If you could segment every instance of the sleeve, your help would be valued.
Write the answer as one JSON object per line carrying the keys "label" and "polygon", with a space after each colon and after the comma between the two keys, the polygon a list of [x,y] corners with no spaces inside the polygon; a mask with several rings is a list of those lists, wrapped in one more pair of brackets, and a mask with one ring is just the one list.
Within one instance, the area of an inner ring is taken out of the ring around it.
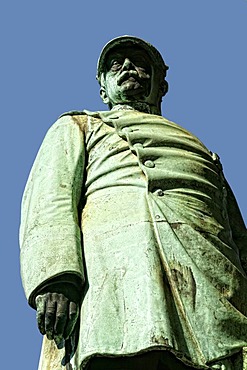
{"label": "sleeve", "polygon": [[212,157],[216,166],[217,166],[222,183],[224,195],[223,197],[224,201],[224,208],[226,208],[227,216],[229,221],[229,225],[231,230],[232,238],[237,247],[239,251],[239,256],[243,267],[245,272],[247,273],[247,230],[240,210],[237,201],[231,188],[224,175],[222,165],[219,157],[216,153],[212,153]]}
{"label": "sleeve", "polygon": [[237,202],[232,190],[225,178],[225,186],[227,194],[227,208],[229,220],[230,225],[232,233],[232,237],[239,250],[241,262],[246,273],[247,273],[247,230]]}
{"label": "sleeve", "polygon": [[78,124],[69,115],[61,118],[51,127],[46,135],[35,160],[26,185],[23,197],[21,210],[20,243],[21,274],[25,293],[31,306],[35,307],[34,301],[38,291],[51,281],[62,276],[74,276],[76,281],[80,283],[82,288],[84,281],[84,276],[82,258],[81,233],[78,220],[78,207],[81,197],[81,192],[83,188],[83,180],[85,160],[84,134]]}

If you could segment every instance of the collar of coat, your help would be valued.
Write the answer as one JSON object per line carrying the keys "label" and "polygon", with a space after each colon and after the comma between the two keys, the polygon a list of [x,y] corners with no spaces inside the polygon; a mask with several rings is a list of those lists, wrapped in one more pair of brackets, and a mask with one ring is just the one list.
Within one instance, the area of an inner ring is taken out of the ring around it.
{"label": "collar of coat", "polygon": [[73,110],[75,111],[70,111],[66,112],[59,116],[59,118],[68,115],[72,116],[79,115],[86,115],[97,118],[101,119],[105,123],[111,126],[115,126],[117,120],[118,122],[118,128],[120,128],[119,125],[123,127],[135,124],[146,123],[153,123],[151,124],[160,123],[166,121],[166,119],[159,115],[154,115],[149,113],[145,113],[138,111],[134,109],[126,109],[106,111],[91,111],[84,109],[86,110],[79,111]]}

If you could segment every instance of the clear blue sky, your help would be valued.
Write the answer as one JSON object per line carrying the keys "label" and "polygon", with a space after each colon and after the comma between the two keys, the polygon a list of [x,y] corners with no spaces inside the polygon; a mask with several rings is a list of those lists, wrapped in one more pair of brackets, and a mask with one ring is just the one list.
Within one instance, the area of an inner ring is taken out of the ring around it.
{"label": "clear blue sky", "polygon": [[22,192],[35,155],[47,130],[60,114],[67,110],[80,109],[100,110],[105,109],[98,96],[99,87],[95,79],[96,62],[103,45],[110,39],[123,34],[130,34],[146,39],[157,47],[170,67],[168,75],[170,90],[163,104],[163,115],[180,124],[195,134],[212,150],[220,155],[227,178],[238,200],[243,216],[247,220],[246,181],[245,166],[246,161],[247,85],[247,0],[154,0],[150,2],[141,0],[109,1],[56,0],[30,1],[9,0],[2,3],[0,11],[1,63],[1,160],[1,195],[2,199],[1,224],[1,278],[3,289],[1,296],[1,368],[33,370],[37,369],[41,339],[35,324],[35,312],[28,307],[22,289],[19,271],[19,258],[18,235],[20,204]]}

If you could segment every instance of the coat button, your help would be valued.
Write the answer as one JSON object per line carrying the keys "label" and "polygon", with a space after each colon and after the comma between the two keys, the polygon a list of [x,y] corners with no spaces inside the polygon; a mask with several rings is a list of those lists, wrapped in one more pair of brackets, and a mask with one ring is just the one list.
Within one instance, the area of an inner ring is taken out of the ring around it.
{"label": "coat button", "polygon": [[155,166],[154,162],[151,160],[147,160],[144,162],[144,166],[150,168],[154,168]]}
{"label": "coat button", "polygon": [[122,132],[126,133],[130,133],[133,132],[133,129],[129,127],[124,127],[122,130]]}
{"label": "coat button", "polygon": [[153,193],[158,196],[163,196],[164,194],[163,190],[161,189],[156,189]]}
{"label": "coat button", "polygon": [[133,145],[135,149],[142,149],[143,148],[143,144],[139,143],[136,143]]}

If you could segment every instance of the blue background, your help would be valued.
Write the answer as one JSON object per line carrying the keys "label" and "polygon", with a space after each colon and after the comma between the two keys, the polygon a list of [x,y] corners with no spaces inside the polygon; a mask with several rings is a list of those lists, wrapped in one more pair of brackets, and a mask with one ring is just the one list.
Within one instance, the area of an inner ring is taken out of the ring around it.
{"label": "blue background", "polygon": [[101,110],[105,108],[98,95],[99,87],[95,79],[97,58],[104,44],[116,36],[130,34],[146,39],[157,47],[170,67],[167,78],[170,86],[169,92],[163,103],[163,115],[191,131],[201,139],[207,147],[220,155],[226,176],[236,196],[245,220],[247,216],[246,181],[246,135],[247,41],[247,0],[154,0],[150,2],[142,0],[108,1],[59,0],[27,1],[8,0],[2,3],[0,11],[1,63],[1,169],[1,282],[1,368],[33,370],[37,369],[41,340],[41,336],[36,328],[35,313],[27,304],[23,293],[19,271],[18,229],[21,197],[28,174],[38,149],[48,128],[63,111],[77,109]]}

